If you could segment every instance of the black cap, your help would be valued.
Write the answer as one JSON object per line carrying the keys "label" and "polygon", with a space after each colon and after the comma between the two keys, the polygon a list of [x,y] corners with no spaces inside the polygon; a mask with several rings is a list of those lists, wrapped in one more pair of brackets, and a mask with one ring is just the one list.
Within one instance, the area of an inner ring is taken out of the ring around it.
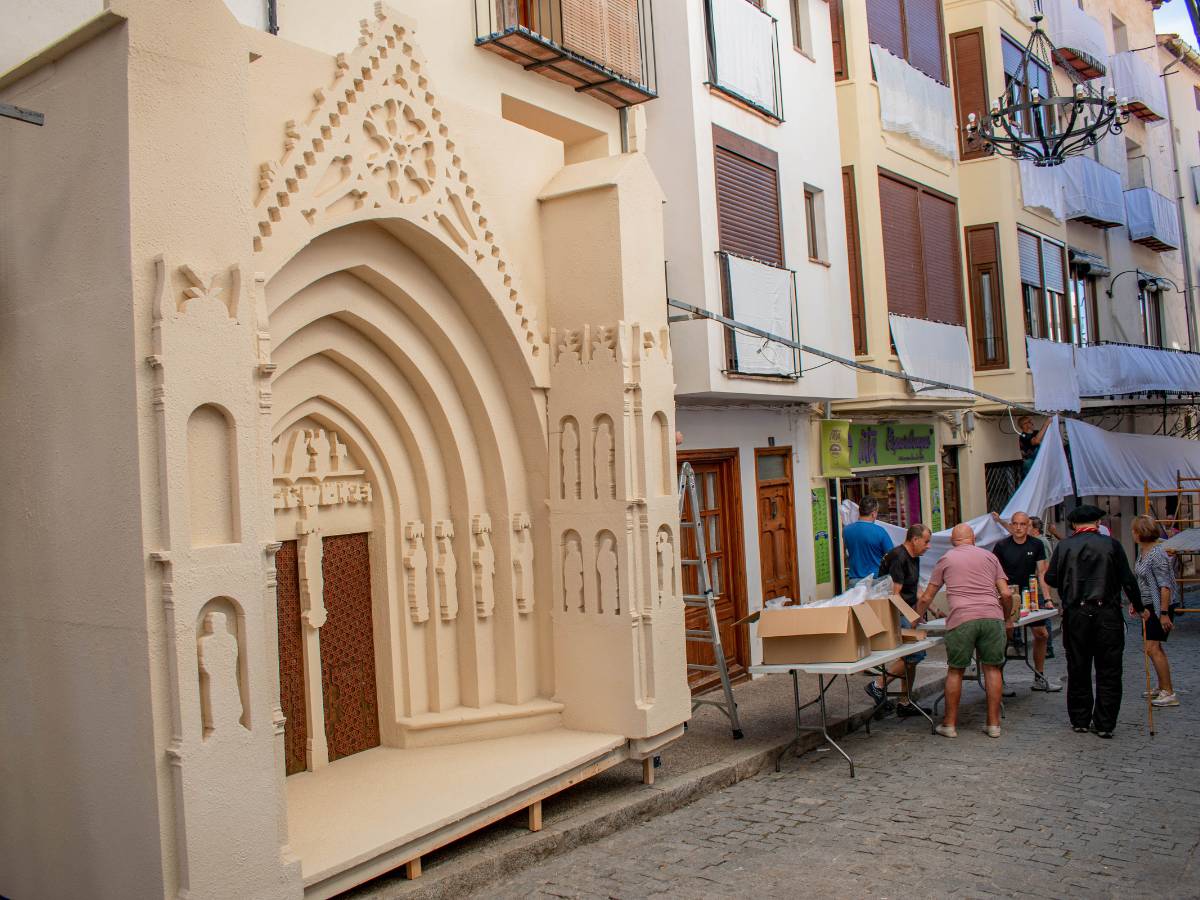
{"label": "black cap", "polygon": [[1100,521],[1105,514],[1103,510],[1093,505],[1087,504],[1083,504],[1071,511],[1067,516],[1067,520],[1070,525],[1088,524]]}

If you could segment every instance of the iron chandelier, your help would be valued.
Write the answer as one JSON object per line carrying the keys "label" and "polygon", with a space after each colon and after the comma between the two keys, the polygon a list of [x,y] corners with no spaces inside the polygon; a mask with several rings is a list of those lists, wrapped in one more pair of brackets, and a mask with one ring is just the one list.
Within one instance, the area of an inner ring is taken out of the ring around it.
{"label": "iron chandelier", "polygon": [[[969,114],[965,132],[968,146],[1019,160],[1030,160],[1037,167],[1050,167],[1062,164],[1068,156],[1079,154],[1093,147],[1106,135],[1119,135],[1130,116],[1126,100],[1118,100],[1113,87],[1096,89],[1085,83],[1055,47],[1041,25],[1043,17],[1040,0],[1035,0],[1032,22],[1033,31],[1023,51],[1018,71],[1022,84],[993,101],[989,115],[980,120],[973,111]],[[1071,87],[1070,95],[1059,94],[1055,80],[1055,62],[1063,63],[1061,69],[1067,72]],[[1032,74],[1042,72],[1046,95],[1031,82]]]}

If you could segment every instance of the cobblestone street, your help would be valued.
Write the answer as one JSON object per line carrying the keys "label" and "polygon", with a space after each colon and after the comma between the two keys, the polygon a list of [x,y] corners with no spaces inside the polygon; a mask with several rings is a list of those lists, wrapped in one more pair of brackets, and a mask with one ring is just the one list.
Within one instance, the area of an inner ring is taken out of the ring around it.
{"label": "cobblestone street", "polygon": [[[1200,897],[1200,781],[1192,768],[1200,729],[1200,616],[1183,617],[1167,646],[1182,707],[1156,710],[1157,737],[1148,735],[1140,636],[1128,626],[1124,701],[1114,741],[1072,733],[1065,715],[1065,694],[1030,694],[1028,671],[1017,661],[1005,670],[1018,695],[1008,701],[1003,737],[995,741],[980,732],[984,711],[981,691],[966,687],[957,741],[932,736],[921,720],[891,718],[844,740],[859,774],[852,780],[842,759],[831,751],[785,758],[782,773],[771,772],[746,780],[674,813],[641,824],[548,861],[483,894],[493,898],[560,897],[871,897],[1012,896],[1053,897]],[[1047,661],[1050,673],[1063,678],[1064,663],[1060,640],[1057,659]]]}

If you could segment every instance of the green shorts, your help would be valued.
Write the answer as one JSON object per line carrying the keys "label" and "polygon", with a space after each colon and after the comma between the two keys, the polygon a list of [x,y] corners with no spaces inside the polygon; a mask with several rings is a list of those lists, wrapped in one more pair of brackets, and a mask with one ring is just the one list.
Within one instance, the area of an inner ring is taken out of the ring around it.
{"label": "green shorts", "polygon": [[945,640],[947,663],[950,668],[965,669],[971,664],[976,650],[981,664],[998,666],[1004,663],[1006,636],[1004,622],[998,619],[973,619],[961,624],[946,633]]}

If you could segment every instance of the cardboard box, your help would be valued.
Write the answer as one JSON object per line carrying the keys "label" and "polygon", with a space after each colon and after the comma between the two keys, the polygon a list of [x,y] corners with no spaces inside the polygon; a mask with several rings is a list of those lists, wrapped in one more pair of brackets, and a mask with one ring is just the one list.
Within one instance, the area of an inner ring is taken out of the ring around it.
{"label": "cardboard box", "polygon": [[894,649],[902,643],[901,626],[901,616],[907,617],[910,622],[917,622],[917,612],[896,594],[885,598],[867,600],[866,604],[871,608],[886,630],[870,639],[870,648],[872,652]]}
{"label": "cardboard box", "polygon": [[761,610],[741,621],[758,621],[758,635],[762,640],[764,664],[855,662],[870,654],[870,638],[884,631],[884,626],[867,604],[818,608],[798,606]]}
{"label": "cardboard box", "polygon": [[903,628],[901,631],[902,643],[913,643],[925,640],[928,635],[926,631],[918,628]]}

